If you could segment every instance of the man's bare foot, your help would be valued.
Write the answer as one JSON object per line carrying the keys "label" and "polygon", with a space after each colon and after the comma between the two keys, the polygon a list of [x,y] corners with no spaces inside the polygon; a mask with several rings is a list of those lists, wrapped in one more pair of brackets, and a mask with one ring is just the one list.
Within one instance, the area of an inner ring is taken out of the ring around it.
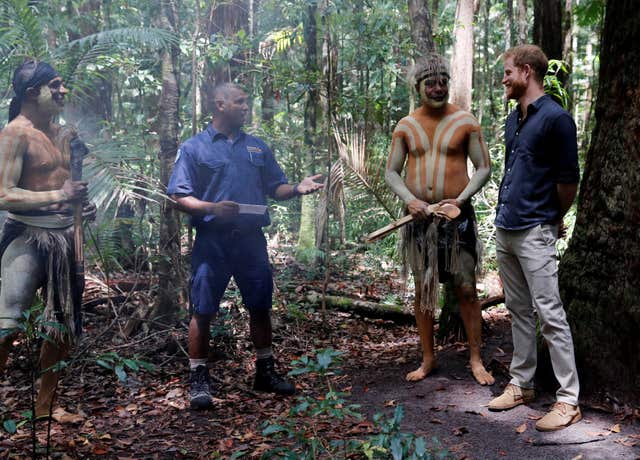
{"label": "man's bare foot", "polygon": [[481,385],[492,385],[495,381],[494,377],[486,370],[482,362],[470,362],[472,373],[476,381]]}
{"label": "man's bare foot", "polygon": [[414,371],[411,372],[406,375],[406,381],[418,381],[423,379],[436,368],[436,363],[435,358],[427,361],[423,361],[420,367]]}

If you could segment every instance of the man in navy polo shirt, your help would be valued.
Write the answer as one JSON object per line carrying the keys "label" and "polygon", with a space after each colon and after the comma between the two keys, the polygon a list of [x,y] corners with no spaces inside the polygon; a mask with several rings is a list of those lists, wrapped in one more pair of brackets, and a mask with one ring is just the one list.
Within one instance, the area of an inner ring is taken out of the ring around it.
{"label": "man in navy polo shirt", "polygon": [[521,45],[507,51],[504,56],[504,77],[502,81],[508,98],[518,100],[518,106],[507,118],[505,130],[506,155],[504,176],[500,188],[495,224],[497,228],[497,257],[507,305],[512,317],[512,330],[514,349],[510,372],[512,378],[502,395],[492,400],[489,405],[490,410],[506,410],[531,401],[535,397],[533,384],[536,367],[536,312],[541,325],[541,331],[549,348],[554,373],[560,385],[556,395],[557,401],[548,413],[536,423],[536,429],[543,431],[558,430],[581,420],[581,413],[578,406],[579,386],[572,337],[558,289],[556,239],[564,233],[562,220],[576,196],[579,174],[575,123],[569,114],[543,91],[543,79],[549,63],[541,49],[533,45]]}
{"label": "man in navy polo shirt", "polygon": [[271,349],[272,335],[270,312],[272,300],[272,274],[262,227],[271,224],[268,213],[246,213],[241,205],[267,205],[267,195],[277,200],[284,200],[319,190],[324,185],[314,182],[322,175],[309,176],[296,185],[289,184],[269,147],[260,139],[245,133],[241,130],[248,112],[247,95],[236,85],[228,83],[214,88],[215,107],[212,121],[206,130],[189,139],[180,146],[168,190],[182,210],[191,215],[192,224],[196,229],[196,237],[192,253],[192,273],[190,298],[192,309],[192,316],[189,327],[190,385],[190,406],[195,409],[203,409],[212,406],[211,384],[206,362],[209,346],[211,321],[216,313],[231,276],[235,279],[250,315],[250,333],[257,355],[254,389],[286,395],[295,393],[295,386],[276,373]]}

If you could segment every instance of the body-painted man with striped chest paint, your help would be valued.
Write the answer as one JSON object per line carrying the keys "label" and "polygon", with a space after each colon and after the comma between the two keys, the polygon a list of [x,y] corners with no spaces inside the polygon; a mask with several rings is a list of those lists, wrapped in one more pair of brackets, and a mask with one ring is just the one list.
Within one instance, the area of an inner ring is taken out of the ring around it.
{"label": "body-painted man with striped chest paint", "polygon": [[[11,101],[8,124],[0,131],[0,209],[9,211],[0,239],[0,270],[2,281],[0,292],[0,374],[4,371],[12,344],[19,331],[19,322],[23,311],[31,306],[37,291],[42,288],[44,330],[51,339],[43,341],[39,363],[43,373],[35,408],[35,416],[49,415],[54,401],[59,374],[53,366],[67,355],[72,344],[77,340],[81,327],[75,280],[71,275],[71,268],[74,260],[72,203],[85,201],[87,194],[87,183],[70,179],[70,151],[72,142],[77,142],[77,135],[73,129],[56,123],[56,117],[62,112],[67,91],[59,74],[47,63],[28,60],[15,70],[12,85],[16,95]],[[86,202],[85,210],[89,218],[95,214],[95,206]]]}
{"label": "body-painted man with striped chest paint", "polygon": [[[404,201],[407,211],[416,219],[402,230],[402,248],[406,263],[411,267],[416,285],[415,313],[423,354],[421,366],[406,376],[407,380],[416,381],[425,378],[436,366],[433,338],[434,313],[437,306],[439,282],[446,282],[448,290],[452,288],[459,302],[462,317],[469,342],[471,370],[476,381],[482,385],[493,384],[495,379],[486,371],[480,355],[481,333],[481,311],[475,287],[477,269],[480,265],[480,252],[471,197],[480,190],[490,177],[490,161],[478,121],[469,113],[448,102],[449,92],[449,71],[446,63],[440,55],[432,54],[419,61],[414,69],[415,87],[420,96],[421,106],[398,123],[394,131],[385,177],[389,187]],[[451,221],[442,220],[429,212],[428,205],[450,203],[459,207],[462,211],[459,217]],[[476,169],[469,179],[467,163],[468,158]]]}

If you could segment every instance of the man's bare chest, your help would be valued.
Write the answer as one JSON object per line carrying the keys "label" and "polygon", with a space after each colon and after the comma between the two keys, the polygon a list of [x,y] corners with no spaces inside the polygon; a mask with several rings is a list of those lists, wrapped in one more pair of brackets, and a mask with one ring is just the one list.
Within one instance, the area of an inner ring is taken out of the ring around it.
{"label": "man's bare chest", "polygon": [[45,174],[56,171],[61,168],[69,170],[69,160],[63,154],[55,139],[51,139],[43,133],[38,131],[35,131],[28,136],[26,154],[24,159],[23,172],[28,172],[31,174]]}

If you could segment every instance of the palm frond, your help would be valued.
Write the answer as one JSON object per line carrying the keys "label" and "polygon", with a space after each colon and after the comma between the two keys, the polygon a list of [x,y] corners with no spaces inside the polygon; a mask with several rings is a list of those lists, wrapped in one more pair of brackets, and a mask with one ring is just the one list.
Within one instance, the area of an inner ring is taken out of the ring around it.
{"label": "palm frond", "polygon": [[57,48],[52,55],[55,58],[65,57],[72,49],[81,50],[94,48],[95,46],[110,47],[109,52],[119,52],[122,45],[144,47],[150,50],[159,50],[179,43],[179,36],[166,29],[150,27],[128,27],[103,31],[80,38],[69,42]]}
{"label": "palm frond", "polygon": [[333,122],[333,130],[341,162],[346,170],[343,176],[343,187],[360,195],[364,193],[374,198],[379,206],[387,212],[391,218],[395,219],[398,214],[398,199],[384,182],[384,162],[376,164],[367,156],[364,129],[357,127],[351,119],[344,119],[342,123]]}
{"label": "palm frond", "polygon": [[34,11],[35,6],[31,6],[29,0],[0,0],[0,24],[4,25],[0,29],[0,48],[4,57],[9,50],[19,50],[17,54],[37,58],[43,58],[47,53],[47,43],[44,37],[43,30],[43,25]]}
{"label": "palm frond", "polygon": [[84,177],[88,178],[91,198],[99,209],[107,209],[114,203],[116,209],[125,202],[131,203],[137,200],[144,200],[157,203],[167,197],[162,191],[163,187],[159,180],[145,170],[148,162],[143,152],[134,152],[130,144],[111,141],[100,141],[91,145],[91,152],[84,165]]}

